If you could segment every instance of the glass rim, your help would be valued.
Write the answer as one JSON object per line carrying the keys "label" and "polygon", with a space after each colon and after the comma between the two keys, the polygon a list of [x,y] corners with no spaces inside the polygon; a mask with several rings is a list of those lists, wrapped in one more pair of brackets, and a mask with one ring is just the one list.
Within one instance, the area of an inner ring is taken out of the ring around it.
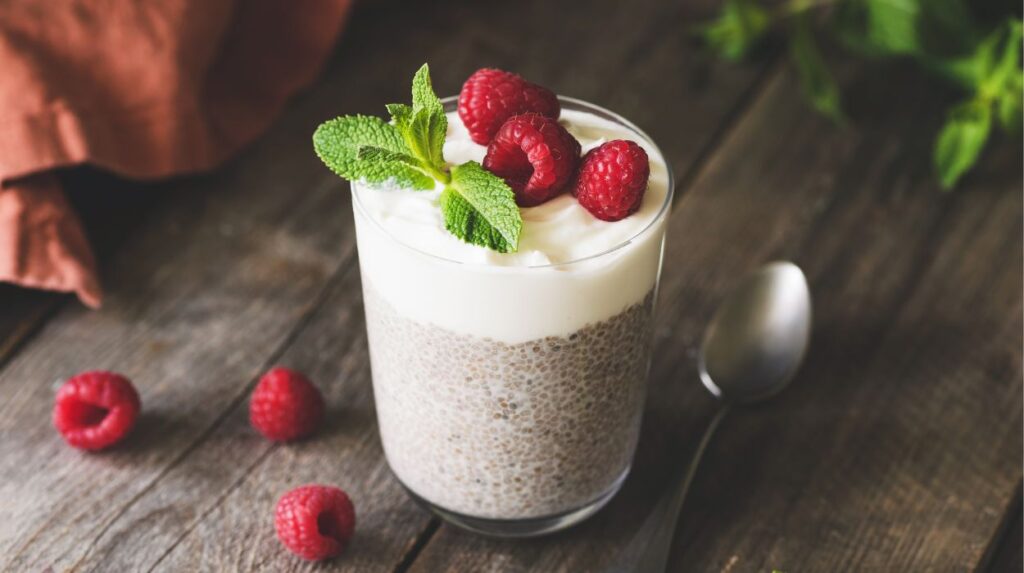
{"label": "glass rim", "polygon": [[[392,234],[377,220],[367,213],[359,198],[359,193],[355,188],[356,182],[350,182],[353,203],[365,219],[369,220],[376,229],[392,241],[415,253],[441,262],[468,267],[515,270],[528,269],[546,269],[563,267],[578,264],[608,256],[619,251],[644,236],[666,217],[671,207],[675,190],[675,177],[671,166],[662,150],[648,134],[624,117],[599,105],[575,98],[561,95],[557,95],[560,104],[570,104],[570,109],[593,112],[600,116],[620,124],[641,138],[655,150],[663,160],[667,175],[667,191],[662,204],[650,222],[628,238],[605,250],[567,261],[537,265],[495,265],[484,262],[475,262],[460,261],[425,251],[400,239]],[[446,112],[455,111],[458,98],[457,94],[440,99]]]}

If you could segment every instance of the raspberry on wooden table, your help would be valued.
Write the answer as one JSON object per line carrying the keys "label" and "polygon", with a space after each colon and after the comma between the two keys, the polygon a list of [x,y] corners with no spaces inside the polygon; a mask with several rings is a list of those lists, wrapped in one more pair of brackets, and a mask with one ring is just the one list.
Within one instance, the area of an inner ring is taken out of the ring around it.
{"label": "raspberry on wooden table", "polygon": [[614,140],[605,143],[587,153],[581,161],[578,175],[573,188],[573,192],[580,204],[596,217],[606,221],[616,221],[624,218],[638,210],[647,187],[650,171],[648,156],[645,150],[634,142],[625,140]]}
{"label": "raspberry on wooden table", "polygon": [[334,557],[343,552],[353,534],[355,526],[355,511],[352,502],[344,491],[336,487],[315,484],[298,487],[286,493],[277,503],[274,519],[278,538],[290,551],[306,560],[319,560]]}
{"label": "raspberry on wooden table", "polygon": [[130,431],[134,425],[141,407],[139,396],[131,382],[122,375],[105,371],[89,371],[78,374],[67,380],[57,392],[53,413],[53,424],[68,443],[77,448],[88,450],[100,450],[111,446],[122,440]]}
{"label": "raspberry on wooden table", "polygon": [[459,96],[458,105],[458,112],[473,141],[486,146],[501,126],[508,118],[521,113],[535,112],[556,120],[560,114],[560,105],[556,95],[546,88],[530,83],[517,74],[493,68],[483,68],[472,74],[465,82]]}
{"label": "raspberry on wooden table", "polygon": [[524,207],[538,205],[559,194],[570,180],[579,160],[581,147],[578,141],[554,119],[535,113],[527,113],[511,117],[500,128],[489,145],[482,166],[502,178],[514,191],[517,204]]}
{"label": "raspberry on wooden table", "polygon": [[287,441],[307,436],[315,430],[323,415],[324,406],[322,397],[318,389],[301,373],[286,368],[276,367],[267,372],[260,380],[253,392],[250,403],[250,423],[268,439],[276,441]]}

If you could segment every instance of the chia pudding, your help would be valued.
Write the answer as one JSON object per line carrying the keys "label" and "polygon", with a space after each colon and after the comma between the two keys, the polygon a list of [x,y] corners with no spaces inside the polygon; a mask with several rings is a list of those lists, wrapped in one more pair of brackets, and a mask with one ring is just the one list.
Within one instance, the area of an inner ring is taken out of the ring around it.
{"label": "chia pudding", "polygon": [[384,449],[391,467],[402,482],[420,496],[451,511],[479,517],[509,519],[549,516],[583,506],[607,493],[628,471],[639,430],[649,355],[653,293],[611,318],[582,328],[565,337],[555,336],[513,344],[461,334],[401,317],[368,283],[364,288],[376,404]]}
{"label": "chia pudding", "polygon": [[[437,205],[439,191],[416,191],[353,183],[353,201],[377,413],[384,452],[397,478],[418,499],[451,520],[449,513],[498,524],[552,518],[550,524],[518,531],[516,535],[544,532],[564,527],[597,511],[616,492],[628,472],[635,448],[642,415],[652,335],[652,318],[660,268],[666,216],[671,201],[672,175],[658,147],[627,121],[597,106],[561,97],[561,124],[588,150],[614,139],[632,139],[649,155],[650,179],[638,211],[617,222],[597,220],[567,192],[535,207],[521,207],[523,225],[517,253],[501,253],[462,242],[447,232]],[[451,164],[482,160],[487,148],[473,142],[455,112],[450,98],[444,157]],[[510,530],[473,523],[472,529],[505,535]]]}

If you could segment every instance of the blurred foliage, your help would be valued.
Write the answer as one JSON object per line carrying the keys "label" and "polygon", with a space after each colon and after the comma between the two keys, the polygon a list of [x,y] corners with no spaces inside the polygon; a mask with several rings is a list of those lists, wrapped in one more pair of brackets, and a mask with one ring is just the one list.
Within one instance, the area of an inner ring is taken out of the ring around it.
{"label": "blurred foliage", "polygon": [[815,29],[822,26],[826,35],[847,51],[860,57],[882,59],[904,58],[910,60],[958,87],[966,97],[951,108],[936,138],[933,157],[935,170],[943,189],[950,189],[975,165],[996,124],[1005,133],[1018,137],[1022,130],[1024,99],[1024,74],[1021,67],[1022,27],[1019,3],[987,2],[974,6],[963,0],[790,0],[783,3],[754,0],[725,0],[718,16],[699,29],[709,47],[723,58],[734,62],[746,58],[772,34],[784,35],[790,58],[798,74],[808,101],[818,112],[840,123],[845,122],[839,89],[818,46]]}

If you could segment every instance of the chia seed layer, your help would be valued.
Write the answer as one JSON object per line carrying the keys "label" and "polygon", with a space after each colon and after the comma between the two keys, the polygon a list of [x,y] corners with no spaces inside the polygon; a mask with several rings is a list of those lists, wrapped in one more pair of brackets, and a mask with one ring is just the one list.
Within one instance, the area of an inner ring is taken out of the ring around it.
{"label": "chia seed layer", "polygon": [[375,397],[382,440],[388,462],[399,479],[419,496],[447,510],[475,517],[506,519],[542,517],[577,509],[609,492],[629,469],[639,432],[650,352],[653,292],[612,318],[586,326],[566,337],[549,337],[516,345],[462,334],[403,318],[364,281],[365,303]]}

